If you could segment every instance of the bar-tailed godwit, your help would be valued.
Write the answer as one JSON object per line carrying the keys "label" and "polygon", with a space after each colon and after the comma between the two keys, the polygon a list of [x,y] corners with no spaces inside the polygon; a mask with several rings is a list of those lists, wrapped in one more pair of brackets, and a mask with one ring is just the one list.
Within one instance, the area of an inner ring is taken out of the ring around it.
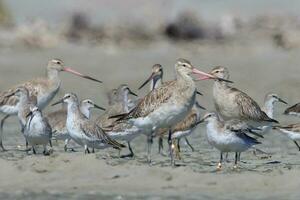
{"label": "bar-tailed godwit", "polygon": [[[147,158],[148,162],[151,162],[151,148],[153,135],[158,129],[163,128],[171,129],[174,125],[183,120],[192,108],[195,102],[196,92],[195,82],[191,76],[193,74],[198,74],[199,78],[206,79],[218,79],[223,80],[223,79],[207,73],[199,71],[188,61],[184,59],[178,59],[175,65],[176,75],[176,79],[172,81],[166,82],[146,95],[145,97],[141,99],[135,108],[128,113],[122,115],[114,116],[120,118],[117,120],[129,120],[130,123],[142,130],[147,136],[148,149]],[[171,140],[169,140],[169,145],[171,149]]]}
{"label": "bar-tailed godwit", "polygon": [[17,88],[21,86],[26,87],[29,92],[30,96],[37,96],[37,105],[41,110],[47,106],[57,93],[61,85],[61,81],[58,74],[63,71],[75,74],[75,75],[98,82],[102,82],[98,80],[86,75],[84,75],[76,71],[69,67],[64,66],[63,60],[57,59],[51,59],[48,63],[46,70],[46,76],[44,77],[36,78],[18,85],[0,93],[0,112],[6,115],[1,121],[0,128],[0,147],[5,150],[2,143],[2,134],[4,121],[10,116],[18,114],[18,106],[19,102],[18,97],[14,96],[10,96],[9,98],[5,97]]}
{"label": "bar-tailed godwit", "polygon": [[[245,93],[231,86],[226,82],[219,79],[215,79],[215,82],[213,88],[213,95],[216,109],[221,115],[225,120],[234,119],[238,119],[246,121],[254,126],[269,125],[272,123],[278,123],[277,121],[269,117],[268,116],[252,98]],[[219,66],[212,69],[210,74],[218,77],[224,79],[229,79],[229,70],[225,67]]]}

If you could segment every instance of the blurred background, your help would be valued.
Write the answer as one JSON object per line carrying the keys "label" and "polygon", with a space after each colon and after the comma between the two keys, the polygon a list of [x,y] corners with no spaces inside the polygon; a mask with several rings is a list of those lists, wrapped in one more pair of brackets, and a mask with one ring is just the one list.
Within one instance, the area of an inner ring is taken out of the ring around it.
{"label": "blurred background", "polygon": [[[84,96],[97,97],[104,104],[106,103],[105,92],[110,89],[122,83],[127,83],[135,90],[142,81],[150,74],[151,66],[156,63],[162,64],[165,68],[165,79],[174,78],[173,67],[176,59],[180,57],[190,59],[194,65],[203,70],[208,71],[215,65],[224,65],[228,67],[231,73],[231,79],[247,92],[254,96],[258,102],[262,102],[265,94],[270,91],[278,93],[293,102],[300,99],[299,95],[292,91],[296,90],[300,82],[299,76],[300,18],[299,14],[300,2],[296,0],[292,0],[287,2],[279,0],[259,1],[260,0],[249,1],[229,0],[225,1],[195,0],[184,1],[178,0],[156,0],[150,1],[130,0],[122,1],[100,0],[66,0],[62,1],[28,0],[24,1],[12,0],[0,0],[0,86],[2,90],[21,81],[44,74],[44,69],[48,60],[52,58],[61,58],[65,63],[80,71],[94,76],[104,81],[103,85],[99,86],[87,81],[83,81],[69,75],[63,75],[63,88],[61,94],[69,90],[80,93]],[[199,83],[199,88],[208,94],[204,98],[204,104],[210,100],[211,83]],[[81,84],[74,87],[79,80]],[[208,103],[208,108],[214,108]]]}

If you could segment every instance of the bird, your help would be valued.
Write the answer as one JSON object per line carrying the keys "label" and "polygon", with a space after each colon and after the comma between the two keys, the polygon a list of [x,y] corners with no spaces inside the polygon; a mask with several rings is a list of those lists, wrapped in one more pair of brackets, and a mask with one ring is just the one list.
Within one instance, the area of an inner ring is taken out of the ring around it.
{"label": "bird", "polygon": [[[269,93],[265,96],[264,103],[264,104],[261,109],[266,113],[268,117],[273,119],[274,107],[274,106],[276,102],[280,102],[287,105],[288,103],[279,97],[277,94],[273,93]],[[261,130],[259,130],[254,131],[260,134],[263,135],[269,132],[272,128],[272,126],[270,125],[268,126],[261,126],[257,128]]]}
{"label": "bird", "polygon": [[285,115],[291,115],[295,116],[300,117],[300,103],[298,103],[286,109],[284,112]]}
{"label": "bird", "polygon": [[33,79],[26,82],[20,84],[0,93],[0,113],[6,114],[1,121],[0,126],[0,146],[4,152],[5,150],[2,141],[3,125],[5,121],[9,116],[13,115],[17,115],[18,111],[18,107],[19,101],[18,97],[14,96],[10,96],[9,98],[5,97],[18,87],[22,86],[26,88],[29,92],[30,96],[36,96],[37,100],[37,105],[41,111],[45,108],[58,92],[61,85],[61,81],[58,74],[63,71],[68,72],[87,79],[102,83],[102,82],[89,76],[80,73],[76,71],[69,67],[65,66],[62,60],[58,59],[53,59],[48,62],[46,69],[46,76]]}
{"label": "bird", "polygon": [[300,141],[300,123],[295,123],[297,124],[292,124],[285,126],[274,126],[273,129],[280,131],[282,133],[290,139],[293,140],[299,151],[300,151],[300,147],[297,141]]}
{"label": "bird", "polygon": [[51,152],[47,150],[47,144],[50,144],[51,149],[52,147],[51,140],[52,134],[52,130],[50,125],[45,117],[43,117],[42,113],[37,106],[35,106],[30,108],[30,112],[28,115],[29,119],[27,120],[26,125],[24,131],[24,135],[30,146],[31,145],[32,146],[32,150],[35,155],[36,153],[36,148],[35,150],[36,145],[43,145],[44,150],[43,153],[45,155],[49,155],[50,153]]}
{"label": "bird", "polygon": [[218,66],[213,68],[210,74],[217,77],[222,78],[221,80],[216,78],[213,88],[213,97],[215,106],[217,111],[225,120],[234,119],[239,119],[245,121],[251,125],[255,127],[265,125],[269,125],[273,123],[277,123],[279,122],[269,117],[252,98],[245,93],[236,88],[232,87],[226,82],[222,80],[222,79],[229,80],[229,71],[226,67]]}
{"label": "bird", "polygon": [[223,153],[226,152],[235,152],[235,162],[234,167],[236,169],[239,156],[240,153],[245,151],[255,145],[260,144],[260,142],[256,139],[247,135],[243,130],[239,130],[233,131],[225,125],[224,121],[220,119],[218,114],[214,112],[206,113],[198,123],[207,122],[206,129],[206,133],[208,142],[214,147],[220,151],[220,160],[218,164],[217,169],[222,169]]}
{"label": "bird", "polygon": [[96,121],[98,125],[102,127],[111,138],[119,141],[123,141],[127,142],[128,148],[130,153],[125,155],[121,155],[121,158],[130,157],[135,156],[130,143],[136,136],[140,135],[141,131],[135,127],[128,123],[124,122],[120,123],[116,123],[116,119],[108,118],[114,114],[118,114],[126,112],[129,112],[130,102],[129,94],[134,96],[138,96],[133,92],[132,92],[126,84],[121,84],[118,88],[110,91],[108,95],[109,99],[109,106],[107,110],[104,115],[99,116]]}
{"label": "bird", "polygon": [[114,123],[117,120],[109,117],[111,116],[129,112],[129,95],[132,95],[137,97],[138,95],[131,90],[128,86],[127,84],[121,84],[118,88],[114,89],[111,90],[108,94],[108,99],[109,105],[105,112],[96,119],[97,124],[101,127],[111,127]]}
{"label": "bird", "polygon": [[62,99],[51,105],[56,105],[62,103],[67,103],[67,117],[66,124],[67,130],[71,138],[78,144],[84,147],[85,153],[90,153],[88,148],[103,149],[110,147],[117,149],[121,150],[119,149],[126,147],[125,145],[121,144],[114,140],[109,137],[103,130],[99,125],[92,120],[87,119],[81,112],[79,107],[79,103],[77,95],[73,93],[66,93]]}
{"label": "bird", "polygon": [[[198,70],[188,60],[180,58],[177,61],[175,65],[176,79],[165,83],[150,92],[144,97],[139,102],[130,112],[115,116],[110,116],[113,118],[118,118],[118,121],[127,120],[133,125],[140,129],[142,129],[144,134],[147,135],[147,145],[148,143],[147,159],[148,163],[151,163],[151,147],[153,139],[153,133],[161,128],[166,128],[170,130],[173,126],[185,118],[194,105],[196,97],[196,88],[194,80],[191,76],[193,74],[198,74],[199,78],[212,79],[222,79]],[[169,136],[169,148],[171,148],[171,139]],[[173,156],[171,153],[171,161],[173,165]]]}
{"label": "bird", "polygon": [[[154,64],[152,67],[152,72],[151,74],[145,82],[138,88],[139,90],[143,88],[146,84],[150,82],[150,91],[151,91],[159,87],[163,84],[164,84],[163,79],[163,68],[161,64]],[[161,153],[161,151],[163,148],[163,133],[167,133],[165,131],[165,129],[157,131],[161,134],[157,134],[160,136],[158,140],[158,152]],[[187,134],[184,138],[188,146],[194,151],[194,149],[188,140],[186,136],[190,134]],[[180,152],[180,138],[178,138],[177,144],[177,148]],[[195,104],[200,108],[205,109],[204,107],[200,106],[199,102]],[[197,90],[196,89],[196,94],[200,95],[204,95]],[[196,112],[192,111],[191,112],[189,115],[192,115]],[[183,122],[179,122],[182,124],[186,124],[183,119]],[[180,128],[183,125],[179,125]],[[186,117],[187,119],[190,117]]]}
{"label": "bird", "polygon": [[[22,135],[23,133],[24,135],[25,125],[26,127],[27,117],[30,112],[31,112],[30,108],[36,106],[37,102],[36,96],[30,96],[29,92],[25,87],[21,86],[19,87],[18,87],[11,93],[6,95],[6,98],[10,98],[8,97],[14,96],[18,97],[19,101],[18,109],[18,113],[17,114],[21,128]],[[26,140],[26,150],[28,150],[28,143]]]}
{"label": "bird", "polygon": [[[63,140],[65,144],[64,145],[64,150],[66,151],[70,148],[66,147],[71,139],[67,130],[66,124],[67,116],[67,108],[64,106],[63,108],[52,112],[46,115],[46,117],[48,120],[53,130],[53,139],[58,140]],[[90,119],[90,109],[92,108],[96,108],[101,110],[105,110],[106,109],[100,106],[99,106],[89,99],[85,99],[80,102],[80,110],[83,115],[88,119]],[[71,148],[72,152],[73,151],[75,150]]]}

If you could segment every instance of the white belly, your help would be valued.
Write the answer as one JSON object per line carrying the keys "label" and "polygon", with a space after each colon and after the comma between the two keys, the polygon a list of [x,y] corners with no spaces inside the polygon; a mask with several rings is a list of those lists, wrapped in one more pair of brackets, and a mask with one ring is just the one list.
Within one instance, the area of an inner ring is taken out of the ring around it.
{"label": "white belly", "polygon": [[207,138],[209,143],[216,148],[222,152],[242,152],[246,150],[252,146],[253,145],[244,140],[239,137],[235,136],[235,134],[233,133],[224,134],[216,132],[216,130],[208,124],[207,127]]}
{"label": "white belly", "polygon": [[38,119],[37,121],[35,117],[31,120],[30,127],[27,127],[24,133],[24,135],[26,139],[30,145],[47,145],[50,140],[50,133],[45,132],[45,127]]}
{"label": "white belly", "polygon": [[138,127],[144,131],[148,134],[158,129],[163,128],[169,128],[173,126],[185,118],[191,108],[193,104],[184,104],[179,105],[172,102],[170,102],[163,105],[159,108],[153,112],[151,113],[146,117],[142,118],[138,118],[134,120],[134,125]]}
{"label": "white belly", "polygon": [[300,133],[296,133],[292,131],[290,131],[283,129],[278,129],[282,132],[286,134],[283,135],[285,135],[289,138],[293,140],[300,140]]}
{"label": "white belly", "polygon": [[141,135],[142,131],[136,127],[135,126],[131,126],[133,127],[129,129],[125,129],[121,131],[115,132],[116,131],[107,132],[107,133],[110,137],[111,138],[115,140],[125,141],[129,142],[133,140],[133,139],[139,135]]}

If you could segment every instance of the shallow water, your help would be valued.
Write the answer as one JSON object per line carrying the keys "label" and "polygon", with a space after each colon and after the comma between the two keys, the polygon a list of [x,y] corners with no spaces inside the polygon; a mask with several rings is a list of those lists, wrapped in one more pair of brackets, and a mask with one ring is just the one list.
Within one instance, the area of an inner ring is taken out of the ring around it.
{"label": "shallow water", "polygon": [[[132,145],[136,154],[135,159],[119,159],[117,151],[109,150],[98,152],[94,155],[83,155],[82,148],[78,147],[76,153],[64,152],[62,145],[54,144],[54,154],[49,157],[28,155],[18,149],[16,145],[24,145],[24,140],[21,136],[16,118],[11,118],[5,126],[4,145],[10,150],[4,153],[0,152],[0,164],[2,168],[0,174],[0,199],[55,199],[59,198],[90,199],[98,198],[105,199],[231,199],[235,198],[248,199],[283,199],[287,198],[296,199],[299,192],[300,181],[297,177],[300,173],[300,166],[299,153],[293,142],[277,132],[270,132],[257,148],[270,153],[270,157],[262,158],[254,156],[251,150],[242,154],[240,168],[233,170],[233,154],[229,158],[230,162],[224,164],[224,168],[220,173],[215,170],[220,154],[206,142],[204,126],[200,126],[189,139],[197,151],[191,152],[189,148],[182,143],[182,161],[176,161],[178,167],[170,168],[168,157],[158,155],[156,140],[153,149],[153,165],[147,166],[145,154],[145,137],[141,136],[134,141]],[[23,48],[0,49],[0,91],[10,86],[44,73],[44,67],[49,59],[58,57],[64,60],[65,64],[102,80],[103,85],[79,79],[67,74],[60,74],[63,81],[62,89],[56,98],[62,97],[65,92],[75,92],[82,98],[92,98],[98,105],[107,106],[105,94],[107,90],[117,86],[122,83],[128,83],[134,91],[150,73],[151,66],[155,63],[161,63],[165,68],[165,80],[173,78],[173,66],[177,57],[185,57],[191,60],[194,65],[203,70],[209,71],[212,66],[221,64],[227,66],[231,73],[231,78],[237,87],[245,91],[261,104],[265,94],[272,91],[276,93],[291,104],[298,102],[300,98],[298,91],[300,83],[299,53],[298,49],[287,51],[275,48],[267,41],[245,46],[238,44],[227,44],[221,45],[200,43],[188,45],[180,43],[174,44],[165,41],[161,41],[150,45],[122,47],[107,45],[98,47],[66,45],[53,49],[30,50]],[[204,93],[204,97],[199,97],[199,102],[209,110],[214,110],[211,101],[212,81],[197,83],[199,91]],[[298,122],[296,118],[281,115],[286,106],[278,104],[276,108],[275,118],[284,123]],[[146,93],[146,89],[139,92],[141,97]],[[45,112],[58,108],[48,107]],[[95,116],[101,112],[93,112]]]}

